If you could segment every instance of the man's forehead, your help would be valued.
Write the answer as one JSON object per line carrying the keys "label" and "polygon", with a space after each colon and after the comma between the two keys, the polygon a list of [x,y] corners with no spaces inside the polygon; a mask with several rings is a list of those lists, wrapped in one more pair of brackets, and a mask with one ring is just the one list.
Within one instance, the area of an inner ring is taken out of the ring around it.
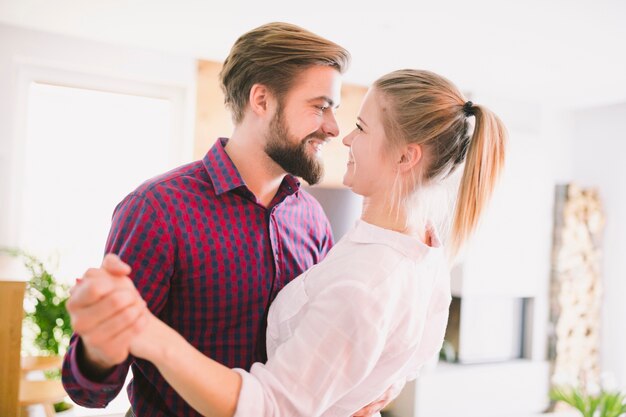
{"label": "man's forehead", "polygon": [[299,75],[293,80],[291,90],[299,90],[312,98],[319,96],[324,96],[331,99],[336,103],[340,94],[342,80],[342,76],[335,68],[324,66],[314,66],[301,71]]}

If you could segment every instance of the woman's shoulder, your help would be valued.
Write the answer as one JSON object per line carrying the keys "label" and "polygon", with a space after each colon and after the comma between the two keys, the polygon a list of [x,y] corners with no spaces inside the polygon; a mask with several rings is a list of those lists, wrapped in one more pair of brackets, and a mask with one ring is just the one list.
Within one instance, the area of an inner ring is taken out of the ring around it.
{"label": "woman's shoulder", "polygon": [[411,297],[417,294],[423,294],[430,293],[435,276],[435,270],[430,266],[430,262],[417,261],[387,246],[371,244],[364,245],[344,240],[338,243],[331,254],[323,261],[308,271],[303,277],[306,292],[310,297],[314,297],[324,291],[340,292],[349,295],[351,291],[355,293],[362,293],[365,299],[371,298],[371,303],[377,303],[381,300]]}
{"label": "woman's shoulder", "polygon": [[354,279],[360,281],[373,283],[380,279],[393,274],[398,264],[406,260],[402,254],[383,244],[371,243],[373,244],[363,244],[350,240],[347,235],[333,247],[326,258],[312,269],[310,275],[317,277],[319,276],[334,280],[340,278],[345,280]]}

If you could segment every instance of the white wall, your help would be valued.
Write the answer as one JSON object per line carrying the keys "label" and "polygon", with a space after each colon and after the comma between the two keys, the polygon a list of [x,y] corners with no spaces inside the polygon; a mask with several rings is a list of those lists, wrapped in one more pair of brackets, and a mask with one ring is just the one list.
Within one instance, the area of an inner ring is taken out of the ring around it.
{"label": "white wall", "polygon": [[566,111],[545,106],[540,103],[522,102],[500,97],[478,96],[475,101],[489,106],[501,117],[509,132],[509,143],[504,175],[494,193],[494,197],[475,235],[471,240],[464,257],[462,268],[453,272],[453,292],[467,296],[494,297],[533,297],[532,320],[526,355],[534,360],[546,359],[549,306],[549,282],[550,278],[555,186],[568,181],[571,176],[571,116]]}
{"label": "white wall", "polygon": [[626,126],[626,102],[615,105],[584,109],[574,113],[573,146],[574,180],[582,185],[598,187],[604,204],[607,220],[604,237],[604,300],[603,304],[601,361],[603,371],[613,373],[621,385],[626,387],[626,324],[626,303],[623,299],[626,295]]}
{"label": "white wall", "polygon": [[284,21],[297,24],[329,38],[348,48],[354,56],[353,65],[347,75],[351,82],[368,84],[384,73],[399,68],[420,68],[431,69],[448,77],[463,88],[552,103],[585,105],[626,98],[626,56],[624,52],[626,1],[606,1],[528,0],[521,2],[494,0],[455,0],[390,2],[375,8],[359,0],[319,1],[314,8],[307,3],[282,0],[269,0],[261,2],[229,1],[219,3],[203,0],[118,0],[96,1],[74,0],[0,0],[0,21],[13,24],[109,42],[185,52],[197,57],[221,61],[236,38],[252,28],[269,21]]}

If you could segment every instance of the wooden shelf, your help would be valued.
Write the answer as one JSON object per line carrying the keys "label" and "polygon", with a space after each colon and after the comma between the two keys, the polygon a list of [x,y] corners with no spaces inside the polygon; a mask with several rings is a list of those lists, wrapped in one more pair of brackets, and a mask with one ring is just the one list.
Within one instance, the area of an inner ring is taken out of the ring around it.
{"label": "wooden shelf", "polygon": [[24,406],[33,404],[54,403],[62,401],[67,395],[60,380],[49,380],[35,381],[23,380],[20,382],[19,399],[20,405]]}
{"label": "wooden shelf", "polygon": [[60,356],[21,356],[21,369],[23,373],[40,370],[61,369],[62,365],[63,358]]}

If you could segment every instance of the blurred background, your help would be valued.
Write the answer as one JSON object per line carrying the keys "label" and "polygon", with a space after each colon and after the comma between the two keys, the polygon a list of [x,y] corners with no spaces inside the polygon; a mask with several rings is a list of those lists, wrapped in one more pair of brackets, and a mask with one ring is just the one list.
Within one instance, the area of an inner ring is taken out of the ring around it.
{"label": "blurred background", "polygon": [[[145,179],[203,156],[218,137],[230,135],[232,127],[216,78],[221,64],[238,35],[269,21],[284,21],[300,25],[345,46],[353,55],[352,67],[345,75],[339,119],[342,137],[352,129],[366,87],[385,72],[406,67],[429,69],[452,79],[474,103],[485,104],[501,116],[510,131],[510,148],[506,171],[484,223],[453,270],[453,304],[442,359],[427,366],[418,382],[410,384],[386,413],[398,417],[531,417],[549,411],[571,416],[574,411],[552,406],[548,394],[552,384],[579,385],[592,394],[596,385],[614,389],[626,386],[626,302],[626,216],[626,129],[626,3],[622,1],[530,1],[474,0],[299,3],[273,0],[258,3],[151,0],[0,0],[0,247],[21,249],[42,261],[61,287],[70,284],[88,267],[100,263],[112,212],[118,202]],[[310,190],[323,202],[338,238],[359,215],[359,200],[340,186],[347,155],[338,139],[324,149],[327,171],[323,184]],[[31,280],[34,269],[15,269],[15,255],[0,256],[0,280]],[[63,415],[116,415],[128,409],[125,391],[106,410],[87,410],[76,406]],[[22,345],[22,354],[42,353]],[[66,336],[59,330],[60,351]]]}

